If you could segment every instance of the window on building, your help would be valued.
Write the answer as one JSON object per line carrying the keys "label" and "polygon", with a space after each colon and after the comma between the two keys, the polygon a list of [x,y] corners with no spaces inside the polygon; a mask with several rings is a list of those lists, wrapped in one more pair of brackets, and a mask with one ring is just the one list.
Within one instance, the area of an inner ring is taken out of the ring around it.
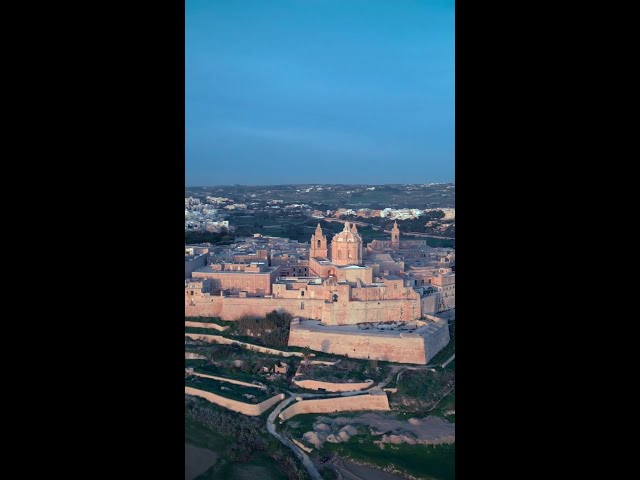
{"label": "window on building", "polygon": [[301,292],[301,296],[304,296],[304,293],[306,292],[302,291]]}
{"label": "window on building", "polygon": [[192,295],[194,295],[194,291],[193,290],[189,293]]}
{"label": "window on building", "polygon": [[397,283],[394,283],[394,290],[397,290]]}
{"label": "window on building", "polygon": [[317,242],[317,248],[320,248],[321,246],[321,242],[319,239]]}
{"label": "window on building", "polygon": [[338,259],[341,259],[342,257],[342,252],[340,249],[338,252]]}
{"label": "window on building", "polygon": [[304,310],[304,302],[301,302],[301,304],[300,309],[303,310]]}

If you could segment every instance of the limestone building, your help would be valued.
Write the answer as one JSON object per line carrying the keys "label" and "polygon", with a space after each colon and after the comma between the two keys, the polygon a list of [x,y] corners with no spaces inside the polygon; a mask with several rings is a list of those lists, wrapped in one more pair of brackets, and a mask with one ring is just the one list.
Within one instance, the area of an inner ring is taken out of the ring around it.
{"label": "limestone building", "polygon": [[[227,320],[234,320],[244,315],[263,316],[275,309],[286,311],[298,319],[290,338],[291,344],[315,338],[309,345],[323,345],[322,338],[333,338],[335,352],[345,349],[334,342],[337,338],[366,340],[353,349],[352,355],[361,358],[375,358],[391,360],[410,356],[409,350],[399,348],[404,338],[405,345],[425,345],[416,363],[424,363],[448,342],[447,324],[431,318],[434,313],[455,308],[455,275],[447,263],[440,262],[443,255],[427,246],[424,240],[403,241],[396,221],[389,240],[375,240],[365,247],[356,226],[345,222],[344,228],[329,241],[319,223],[307,246],[278,239],[247,239],[227,251],[209,252],[208,264],[193,271],[185,286],[185,316],[215,316]],[[362,325],[386,324],[396,325],[397,331],[393,334],[386,328],[383,336],[376,328],[359,331]],[[393,354],[383,348],[379,355],[370,351],[381,342],[396,345]],[[406,259],[418,254],[422,264],[415,269]],[[406,330],[405,324],[414,324],[412,337]]]}

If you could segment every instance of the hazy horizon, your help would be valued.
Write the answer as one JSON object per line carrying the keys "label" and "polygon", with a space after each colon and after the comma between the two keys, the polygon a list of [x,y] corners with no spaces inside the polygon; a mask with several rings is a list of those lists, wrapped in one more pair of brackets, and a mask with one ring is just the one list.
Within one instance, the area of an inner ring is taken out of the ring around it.
{"label": "hazy horizon", "polygon": [[407,186],[412,185],[455,185],[455,181],[451,181],[447,182],[428,182],[408,183],[404,182],[392,183],[340,183],[318,182],[304,183],[306,182],[282,183],[248,184],[236,183],[190,185],[185,185],[185,188],[200,188],[223,187],[239,186],[246,187],[257,187],[280,186],[313,186],[317,185],[324,186],[375,186],[384,186],[403,185]]}

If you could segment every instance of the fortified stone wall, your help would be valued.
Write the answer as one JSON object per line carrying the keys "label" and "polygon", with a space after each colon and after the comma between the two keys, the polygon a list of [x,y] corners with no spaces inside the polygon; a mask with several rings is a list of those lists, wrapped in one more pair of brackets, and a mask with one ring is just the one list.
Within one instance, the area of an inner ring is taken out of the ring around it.
{"label": "fortified stone wall", "polygon": [[449,327],[447,322],[442,320],[438,320],[437,323],[429,325],[430,335],[425,336],[424,347],[426,354],[426,361],[427,363],[449,343],[450,339]]}
{"label": "fortified stone wall", "polygon": [[231,339],[229,338],[217,335],[200,334],[194,333],[185,333],[185,337],[189,337],[195,340],[200,340],[214,343],[225,344],[238,344],[244,348],[250,349],[255,351],[287,357],[292,356],[301,357],[304,355],[300,352],[288,352],[266,347],[256,345]]}
{"label": "fortified stone wall", "polygon": [[382,322],[389,321],[412,321],[421,317],[421,307],[419,298],[412,299],[373,301],[342,301],[325,304],[323,310],[321,319],[324,325],[346,325],[360,323]]}
{"label": "fortified stone wall", "polygon": [[206,399],[206,400],[230,410],[250,416],[258,416],[286,397],[283,393],[279,394],[258,404],[249,404],[231,399],[209,392],[185,386],[185,394],[196,396]]}
{"label": "fortified stone wall", "polygon": [[[221,314],[223,302],[223,297],[216,295],[208,295],[207,294],[200,296],[185,296],[185,317],[218,317],[222,318]],[[232,319],[235,320],[237,316]]]}
{"label": "fortified stone wall", "polygon": [[244,315],[249,315],[264,316],[274,310],[284,310],[294,316],[311,319],[320,319],[322,315],[323,307],[325,303],[323,299],[312,299],[296,298],[292,299],[282,298],[247,298],[225,297],[220,312],[220,317],[225,320],[234,320]]}
{"label": "fortified stone wall", "polygon": [[212,323],[197,322],[191,321],[185,321],[185,326],[187,327],[191,327],[204,328],[213,329],[219,331],[224,331],[228,329],[230,327],[226,326],[222,326]]}
{"label": "fortified stone wall", "polygon": [[[283,310],[302,319],[311,319],[320,320],[327,325],[346,325],[360,323],[394,321],[411,321],[420,318],[422,314],[421,305],[421,300],[416,293],[415,298],[392,300],[349,301],[346,294],[339,290],[337,294],[338,302],[329,302],[319,298],[294,298],[224,297],[216,295],[185,296],[185,317],[219,317],[224,320],[235,320],[244,315],[264,316],[274,310]],[[337,287],[349,287],[340,285]]]}
{"label": "fortified stone wall", "polygon": [[325,399],[303,400],[295,403],[285,409],[279,414],[279,418],[284,421],[288,420],[296,415],[312,413],[332,413],[348,411],[375,410],[390,411],[388,400],[386,393],[380,391],[378,392],[372,392],[369,394]]}
{"label": "fortified stone wall", "polygon": [[209,296],[205,295],[198,298],[185,296],[185,317],[192,317],[200,316],[205,317],[219,317],[224,320],[235,320],[244,315],[264,316],[274,310],[284,310],[295,316],[303,318],[321,320],[324,303],[324,299],[296,298],[287,298],[225,297],[214,295]]}
{"label": "fortified stone wall", "polygon": [[342,383],[326,382],[308,379],[306,380],[298,380],[294,377],[293,383],[303,388],[311,390],[325,390],[329,392],[340,392],[362,390],[367,389],[373,386],[374,382],[371,380],[367,382],[351,383]]}
{"label": "fortified stone wall", "polygon": [[402,363],[420,364],[425,365],[427,361],[425,339],[419,334],[387,335],[369,335],[353,332],[324,332],[305,329],[292,324],[288,344],[292,346],[309,347],[310,349],[327,353],[342,355],[347,355],[352,358],[372,359]]}

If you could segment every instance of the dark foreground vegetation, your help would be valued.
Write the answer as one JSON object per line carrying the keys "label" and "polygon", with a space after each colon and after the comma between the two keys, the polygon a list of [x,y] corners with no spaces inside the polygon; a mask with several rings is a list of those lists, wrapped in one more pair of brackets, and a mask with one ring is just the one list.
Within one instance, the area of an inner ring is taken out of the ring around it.
{"label": "dark foreground vegetation", "polygon": [[305,480],[309,479],[308,473],[292,452],[267,433],[263,419],[250,417],[216,408],[203,400],[191,397],[185,397],[185,420],[198,423],[226,439],[228,443],[223,455],[227,459],[232,462],[248,462],[255,454],[265,454],[277,462],[280,467],[290,480]]}

